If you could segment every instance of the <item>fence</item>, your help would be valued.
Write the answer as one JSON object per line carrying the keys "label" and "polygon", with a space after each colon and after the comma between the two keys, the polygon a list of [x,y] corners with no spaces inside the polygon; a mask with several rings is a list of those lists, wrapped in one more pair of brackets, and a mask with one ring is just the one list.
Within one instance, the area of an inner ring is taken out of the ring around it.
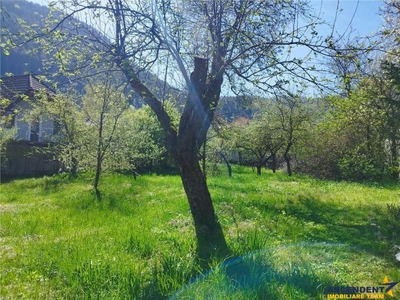
{"label": "fence", "polygon": [[56,173],[61,167],[60,162],[53,157],[52,148],[50,145],[20,141],[7,144],[5,152],[1,159],[1,173],[2,177],[22,177],[44,175],[50,175]]}

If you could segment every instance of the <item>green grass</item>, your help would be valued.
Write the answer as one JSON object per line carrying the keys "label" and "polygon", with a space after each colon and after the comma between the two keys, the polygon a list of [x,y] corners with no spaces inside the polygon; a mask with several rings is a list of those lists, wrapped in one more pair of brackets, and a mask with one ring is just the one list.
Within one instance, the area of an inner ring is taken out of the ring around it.
{"label": "green grass", "polygon": [[[385,275],[392,281],[400,281],[399,263],[395,261],[395,245],[400,245],[400,188],[395,185],[363,184],[317,180],[306,176],[287,176],[282,173],[273,174],[266,171],[258,178],[249,168],[235,167],[232,179],[222,173],[207,179],[217,213],[230,247],[236,258],[226,262],[216,261],[210,263],[210,271],[203,273],[196,260],[195,254],[196,244],[190,212],[179,176],[141,175],[136,181],[130,176],[105,173],[100,182],[101,201],[97,201],[91,186],[91,175],[85,174],[74,180],[62,175],[37,179],[16,180],[1,185],[0,218],[0,299],[163,299],[172,296],[177,299],[325,299],[327,287],[337,285],[380,285]],[[396,286],[393,293],[400,299],[400,286]],[[386,299],[395,299],[385,294]]]}

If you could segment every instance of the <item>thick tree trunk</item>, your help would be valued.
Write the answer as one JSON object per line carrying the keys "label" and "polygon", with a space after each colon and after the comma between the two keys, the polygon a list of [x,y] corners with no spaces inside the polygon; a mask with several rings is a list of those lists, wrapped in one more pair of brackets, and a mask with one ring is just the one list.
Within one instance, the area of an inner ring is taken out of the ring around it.
{"label": "thick tree trunk", "polygon": [[277,166],[276,158],[276,154],[274,154],[276,153],[272,154],[272,160],[273,158],[272,165],[272,169],[273,173],[276,173],[276,164]]}
{"label": "thick tree trunk", "polygon": [[187,196],[194,223],[197,239],[197,250],[199,258],[207,262],[210,258],[214,256],[219,258],[223,258],[229,255],[229,249],[226,243],[224,235],[220,224],[216,216],[210,194],[204,177],[197,159],[193,159],[192,155],[183,155],[178,163],[180,169],[182,182]]}
{"label": "thick tree trunk", "polygon": [[290,157],[286,152],[284,155],[284,158],[286,162],[288,175],[291,176],[292,174],[291,166],[290,161]]}
{"label": "thick tree trunk", "polygon": [[241,152],[239,150],[238,155],[239,165],[243,165],[243,160]]}
{"label": "thick tree trunk", "polygon": [[75,156],[72,156],[71,161],[71,168],[70,173],[71,171],[72,176],[76,177],[77,175],[78,165],[78,161]]}
{"label": "thick tree trunk", "polygon": [[289,176],[293,175],[292,174],[292,171],[290,161],[291,160],[289,152],[293,144],[292,139],[292,135],[290,132],[290,138],[285,150],[284,155],[283,154],[287,167],[287,171]]}
{"label": "thick tree trunk", "polygon": [[257,161],[256,163],[257,175],[261,175],[261,172],[262,166],[266,166],[265,165],[269,159],[274,155],[271,154],[270,156],[266,157],[265,158],[266,153],[264,153],[260,152],[258,157],[259,157],[258,163]]}
{"label": "thick tree trunk", "polygon": [[208,267],[208,264],[213,257],[220,259],[226,258],[230,253],[221,227],[216,216],[210,194],[198,160],[198,152],[204,143],[217,104],[219,100],[220,90],[222,83],[222,73],[211,77],[210,81],[207,81],[207,72],[208,60],[195,57],[195,67],[190,77],[189,94],[177,130],[163,104],[140,80],[134,70],[129,64],[128,60],[120,62],[120,66],[129,80],[132,87],[150,107],[156,115],[165,132],[165,146],[179,168],[182,182],[187,196],[195,227],[197,242],[197,250],[200,261],[204,263],[204,267]]}

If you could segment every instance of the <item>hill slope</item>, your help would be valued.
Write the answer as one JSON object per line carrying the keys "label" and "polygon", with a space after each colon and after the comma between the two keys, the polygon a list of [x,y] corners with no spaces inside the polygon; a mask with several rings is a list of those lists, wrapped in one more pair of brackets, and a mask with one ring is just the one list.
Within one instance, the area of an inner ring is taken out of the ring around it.
{"label": "hill slope", "polygon": [[[18,39],[19,35],[27,30],[25,25],[31,28],[44,28],[44,18],[48,17],[50,13],[49,7],[39,5],[25,0],[21,0],[17,2],[11,1],[1,1],[0,12],[2,22],[1,43],[6,43],[8,39]],[[29,42],[16,48],[12,48],[7,55],[1,50],[1,64],[0,75],[4,76],[8,74],[19,75],[28,73],[31,74],[50,76],[57,72],[56,66],[50,68],[44,66],[45,62],[51,61],[52,57],[43,50],[41,46],[33,42]],[[150,72],[143,71],[140,76],[147,86],[154,90],[159,97],[167,97],[171,95],[178,100],[182,100],[182,92],[178,89],[166,83]],[[94,32],[98,35],[99,47],[102,47],[100,43],[107,43],[106,38],[101,36],[97,31],[88,25],[84,24],[78,30],[78,34],[82,34],[86,31]],[[57,76],[54,80],[62,84],[70,84],[71,80],[61,76]],[[68,35],[73,35],[72,26],[69,29],[68,24],[62,28],[68,31]],[[137,105],[141,105],[137,94],[132,101]],[[78,79],[78,88],[82,93],[83,89],[83,83]],[[56,18],[60,14],[56,12],[53,14]],[[121,76],[120,74],[115,76]]]}

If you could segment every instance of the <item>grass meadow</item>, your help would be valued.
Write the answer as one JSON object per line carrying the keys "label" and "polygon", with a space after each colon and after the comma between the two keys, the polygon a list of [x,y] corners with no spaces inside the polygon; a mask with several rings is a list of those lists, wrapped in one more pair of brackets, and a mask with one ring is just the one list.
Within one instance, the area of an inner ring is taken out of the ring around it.
{"label": "grass meadow", "polygon": [[[297,175],[289,177],[283,173],[264,171],[262,176],[258,176],[249,168],[235,166],[232,178],[228,177],[221,166],[221,172],[207,179],[217,213],[233,255],[224,261],[211,261],[209,270],[201,269],[195,255],[196,242],[190,212],[179,176],[171,175],[142,175],[135,180],[132,176],[117,174],[104,174],[100,183],[101,201],[97,201],[92,186],[92,174],[82,174],[72,179],[65,175],[40,178],[16,180],[1,184],[0,217],[0,299],[239,299],[326,299],[330,286],[382,286],[385,275],[391,281],[400,281],[400,263],[395,260],[395,254],[400,251],[400,187],[394,184],[354,183],[316,180],[310,177]],[[400,299],[400,284],[392,290],[393,294],[383,293],[386,299]]]}

